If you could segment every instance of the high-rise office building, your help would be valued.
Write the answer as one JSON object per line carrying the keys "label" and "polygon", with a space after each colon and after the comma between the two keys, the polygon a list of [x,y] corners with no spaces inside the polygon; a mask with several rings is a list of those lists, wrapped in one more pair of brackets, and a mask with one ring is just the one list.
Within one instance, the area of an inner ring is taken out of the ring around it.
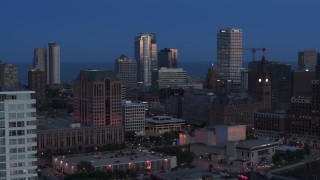
{"label": "high-rise office building", "polygon": [[249,62],[248,69],[248,90],[249,94],[254,96],[257,95],[258,82],[257,79],[259,79],[263,70],[266,72],[271,82],[271,97],[272,109],[277,111],[282,110],[287,110],[290,108],[291,94],[291,65],[273,61],[267,61],[263,55],[262,61],[255,61]]}
{"label": "high-rise office building", "polygon": [[121,83],[112,71],[88,70],[82,70],[73,84],[74,94],[74,119],[79,122],[83,124],[95,127],[106,126],[121,126]]}
{"label": "high-rise office building", "polygon": [[314,71],[315,69],[316,63],[317,65],[317,60],[320,60],[319,56],[320,56],[318,52],[315,50],[304,50],[306,51],[298,52],[298,70],[309,70]]}
{"label": "high-rise office building", "polygon": [[46,64],[47,80],[47,84],[51,85],[54,84],[60,84],[60,45],[54,42],[49,42],[46,51]]}
{"label": "high-rise office building", "polygon": [[291,92],[292,92],[291,96],[298,97],[298,96],[307,95],[311,93],[312,91],[312,86],[311,81],[315,79],[316,75],[316,73],[317,72],[313,71],[298,70],[292,72]]}
{"label": "high-rise office building", "polygon": [[153,70],[152,75],[152,86],[157,88],[159,89],[163,88],[167,88],[175,86],[182,86],[187,84],[187,78],[186,71],[185,71],[181,68],[168,68],[162,67],[162,68],[158,70],[156,69]]}
{"label": "high-rise office building", "polygon": [[43,71],[37,68],[33,69],[29,69],[28,72],[28,88],[31,90],[35,91],[35,96],[37,104],[38,105],[44,104],[46,100],[46,75],[45,71]]}
{"label": "high-rise office building", "polygon": [[160,50],[158,54],[158,69],[162,68],[160,67],[173,68],[178,68],[178,49],[169,48],[165,48],[161,50]]}
{"label": "high-rise office building", "polygon": [[35,100],[31,98],[32,91],[0,91],[0,161],[1,159],[0,168],[0,180],[17,179],[21,179],[36,180],[38,174],[37,169],[36,146],[37,148],[36,121],[36,109],[34,108]]}
{"label": "high-rise office building", "polygon": [[145,86],[149,86],[151,83],[151,77],[152,69],[157,69],[156,58],[157,60],[157,53],[156,34],[154,33],[140,33],[135,36],[134,43],[134,57],[137,62],[137,78],[138,82],[142,82]]}
{"label": "high-rise office building", "polygon": [[241,77],[240,70],[241,72],[242,66],[242,30],[240,29],[233,28],[230,28],[226,29],[220,29],[217,34],[217,67],[219,71],[220,79],[225,80],[232,80],[234,84],[236,84],[240,85]]}
{"label": "high-rise office building", "polygon": [[45,69],[45,58],[44,54],[43,49],[39,48],[35,48],[34,51],[33,67],[34,68],[38,69],[42,71],[45,71],[46,67]]}
{"label": "high-rise office building", "polygon": [[122,105],[122,120],[124,127],[124,131],[133,131],[144,135],[145,131],[145,104],[140,103],[136,103],[126,100],[122,100],[121,107]]}
{"label": "high-rise office building", "polygon": [[7,88],[11,88],[19,86],[18,85],[18,69],[17,65],[9,64],[5,63],[0,60],[0,89],[3,88],[3,89]]}
{"label": "high-rise office building", "polygon": [[136,60],[129,59],[129,58],[124,55],[121,55],[120,57],[116,59],[114,63],[115,71],[116,76],[118,77],[122,84],[123,85],[128,89],[133,88],[137,86],[137,65]]}

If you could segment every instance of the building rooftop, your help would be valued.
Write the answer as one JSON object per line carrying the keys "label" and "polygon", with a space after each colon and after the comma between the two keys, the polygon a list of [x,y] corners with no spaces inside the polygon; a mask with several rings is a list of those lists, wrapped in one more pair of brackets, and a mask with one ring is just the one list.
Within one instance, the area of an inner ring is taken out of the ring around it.
{"label": "building rooftop", "polygon": [[38,125],[37,126],[37,130],[38,132],[45,131],[49,131],[62,130],[71,129],[71,128],[70,124],[74,123],[73,119],[70,117],[66,117],[62,118],[47,118],[39,121]]}
{"label": "building rooftop", "polygon": [[156,124],[160,124],[175,123],[183,123],[186,121],[182,119],[173,118],[169,116],[153,116],[155,117],[147,118],[146,117],[146,121],[147,123]]}
{"label": "building rooftop", "polygon": [[290,146],[282,146],[275,148],[276,150],[281,151],[287,151],[287,150],[291,151],[302,150],[302,148]]}
{"label": "building rooftop", "polygon": [[97,82],[104,81],[106,77],[107,77],[111,78],[111,80],[118,80],[118,79],[115,75],[113,71],[108,70],[99,70],[87,69],[89,70],[84,70],[80,71],[80,73],[77,78],[78,79],[83,75],[85,76],[85,80],[93,82]]}
{"label": "building rooftop", "polygon": [[241,141],[237,144],[237,148],[248,149],[261,148],[266,146],[277,145],[278,143],[279,142],[275,142],[266,140],[261,140],[257,139],[259,140],[249,140]]}
{"label": "building rooftop", "polygon": [[94,167],[98,167],[110,165],[116,165],[133,163],[150,161],[159,160],[169,159],[173,158],[171,156],[163,155],[163,154],[140,151],[136,150],[137,151],[131,151],[127,150],[129,151],[121,151],[116,153],[106,152],[97,153],[85,154],[78,154],[67,156],[57,157],[53,157],[53,161],[62,161],[63,164],[67,163],[69,165],[67,166],[72,166],[76,167],[81,161],[86,161],[91,163]]}
{"label": "building rooftop", "polygon": [[195,168],[191,169],[180,169],[176,171],[173,171],[161,172],[151,175],[157,177],[160,179],[166,179],[164,180],[171,179],[181,179],[185,180],[202,179],[202,177],[210,177],[219,178],[219,180],[221,176],[219,174],[212,172]]}

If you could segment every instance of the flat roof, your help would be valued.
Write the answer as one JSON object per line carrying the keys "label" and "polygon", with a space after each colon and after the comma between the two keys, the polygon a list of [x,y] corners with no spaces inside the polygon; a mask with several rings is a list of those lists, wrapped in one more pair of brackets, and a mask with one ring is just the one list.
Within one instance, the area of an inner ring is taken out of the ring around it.
{"label": "flat roof", "polygon": [[275,150],[282,151],[287,151],[287,150],[291,151],[302,150],[302,148],[290,146],[280,146],[274,149],[277,149]]}
{"label": "flat roof", "polygon": [[[57,161],[62,161],[62,163],[68,163],[69,166],[73,166],[76,167],[81,161],[85,161],[89,162],[95,167],[101,167],[111,165],[116,165],[133,163],[151,161],[170,159],[173,157],[158,153],[151,154],[150,152],[141,152],[138,150],[132,151],[126,150],[128,151],[118,151],[121,152],[119,157],[115,157],[117,153],[107,152],[91,154],[80,154],[63,158],[63,156],[58,157],[53,157],[53,162],[57,158]],[[125,156],[121,156],[121,154],[126,154]],[[134,154],[130,153],[134,152]]]}
{"label": "flat roof", "polygon": [[192,168],[194,169],[180,169],[176,171],[173,171],[161,172],[153,174],[153,175],[162,179],[181,179],[185,180],[198,179],[202,179],[203,176],[207,176],[216,177],[216,178],[221,177],[219,174],[212,172],[210,172],[206,170],[202,170],[197,168]]}
{"label": "flat roof", "polygon": [[169,116],[153,116],[155,117],[147,118],[146,117],[146,122],[150,124],[161,124],[176,123],[185,123],[185,120],[181,119],[173,118]]}
{"label": "flat roof", "polygon": [[43,119],[39,121],[38,120],[37,131],[58,130],[71,129],[70,124],[73,123],[74,123],[72,118],[67,117],[63,118],[49,118]]}
{"label": "flat roof", "polygon": [[[91,128],[95,128],[95,127],[83,125],[78,122],[74,122],[72,116],[66,116],[62,118],[61,117],[55,118],[48,118],[39,120],[37,126],[37,132],[56,131],[68,130],[81,129]],[[72,128],[71,125],[72,124],[80,124],[80,127],[76,127]],[[113,127],[109,126],[111,127],[109,128],[115,128]],[[97,126],[96,128],[98,128]]]}
{"label": "flat roof", "polygon": [[279,144],[277,143],[279,142],[275,142],[266,140],[259,139],[257,140],[251,140],[241,141],[237,144],[237,148],[249,149],[258,148],[262,148],[266,146],[275,145]]}

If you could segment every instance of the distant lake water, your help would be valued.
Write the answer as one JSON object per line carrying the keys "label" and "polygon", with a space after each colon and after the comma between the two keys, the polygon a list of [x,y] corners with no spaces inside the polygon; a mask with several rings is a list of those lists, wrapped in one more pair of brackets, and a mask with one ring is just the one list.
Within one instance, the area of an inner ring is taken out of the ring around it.
{"label": "distant lake water", "polygon": [[[87,69],[109,70],[114,70],[114,62],[61,62],[61,68],[60,66],[61,74],[61,81],[62,83],[67,82],[71,82],[76,78],[79,73],[79,71]],[[207,72],[207,68],[211,65],[211,62],[206,62],[202,61],[196,62],[197,61],[189,62],[185,62],[181,61],[178,65],[179,67],[184,69],[187,73],[187,76],[192,77],[196,77],[203,78],[205,77]],[[19,77],[19,81],[24,84],[27,84],[28,79],[27,74],[27,70],[31,68],[32,66],[32,62],[8,62],[6,63],[14,64],[18,65]],[[248,62],[244,62],[242,67],[247,67]]]}

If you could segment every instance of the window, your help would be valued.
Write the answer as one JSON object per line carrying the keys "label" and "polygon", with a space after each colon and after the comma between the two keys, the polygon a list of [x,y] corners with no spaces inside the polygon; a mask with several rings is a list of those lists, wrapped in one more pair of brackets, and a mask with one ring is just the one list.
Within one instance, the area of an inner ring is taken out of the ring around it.
{"label": "window", "polygon": [[9,113],[9,119],[16,119],[16,113]]}
{"label": "window", "polygon": [[24,110],[24,104],[17,104],[17,110]]}
{"label": "window", "polygon": [[5,137],[5,130],[0,130],[0,137]]}
{"label": "window", "polygon": [[0,162],[5,162],[6,161],[6,157],[7,156],[3,155],[1,156],[0,157]]}
{"label": "window", "polygon": [[16,109],[16,104],[9,104],[8,106],[8,110],[11,111],[15,111]]}
{"label": "window", "polygon": [[24,113],[17,113],[17,119],[23,119],[24,117]]}
{"label": "window", "polygon": [[6,168],[6,163],[0,163],[0,170],[5,170]]}
{"label": "window", "polygon": [[4,119],[4,112],[0,112],[0,119]]}
{"label": "window", "polygon": [[24,127],[24,122],[22,121],[18,121],[17,123],[17,127]]}
{"label": "window", "polygon": [[4,121],[0,121],[0,128],[5,128],[5,122]]}
{"label": "window", "polygon": [[0,147],[0,154],[5,154],[6,152],[5,151],[5,147]]}
{"label": "window", "polygon": [[0,103],[0,111],[4,111],[4,103]]}

